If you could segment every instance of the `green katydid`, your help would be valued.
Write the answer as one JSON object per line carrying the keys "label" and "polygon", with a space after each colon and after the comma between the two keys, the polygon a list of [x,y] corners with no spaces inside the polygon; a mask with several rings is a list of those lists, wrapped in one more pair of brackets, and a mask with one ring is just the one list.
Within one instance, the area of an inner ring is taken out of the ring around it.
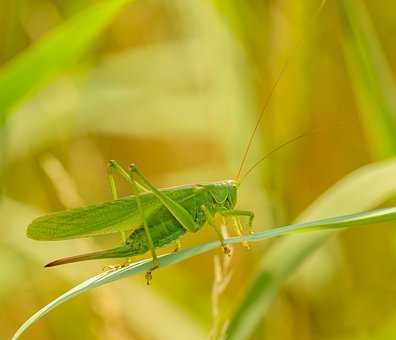
{"label": "green katydid", "polygon": [[[128,258],[151,251],[152,257],[152,267],[146,274],[146,279],[149,284],[151,277],[151,271],[157,268],[159,263],[156,252],[157,248],[162,247],[179,240],[181,236],[187,232],[196,232],[206,224],[212,227],[218,236],[225,252],[229,252],[215,218],[216,215],[233,218],[238,232],[242,230],[239,218],[243,216],[248,217],[248,232],[253,232],[252,223],[255,214],[251,211],[235,209],[242,171],[254,137],[275,89],[287,65],[286,60],[269,94],[251,135],[239,168],[236,178],[218,182],[189,185],[161,189],[157,189],[144,175],[137,166],[131,165],[128,171],[124,170],[116,161],[109,161],[108,175],[114,200],[85,207],[68,210],[47,215],[37,218],[28,226],[27,236],[36,240],[61,240],[86,237],[121,232],[123,239],[123,244],[117,248],[64,258],[48,263],[46,267],[87,260],[110,258]],[[113,173],[117,173],[130,183],[133,195],[118,199]],[[244,174],[243,179],[265,159],[280,148],[306,135],[302,134],[275,148],[258,161]],[[325,0],[323,0],[318,12],[323,8]],[[128,231],[130,236],[125,237]]]}
{"label": "green katydid", "polygon": [[[110,161],[108,167],[108,176],[112,192],[113,200],[101,203],[54,213],[42,216],[32,221],[27,230],[27,237],[37,240],[61,240],[86,237],[121,232],[123,239],[123,244],[115,248],[64,258],[48,263],[46,267],[88,260],[111,258],[128,258],[151,251],[152,259],[152,266],[145,276],[148,284],[152,277],[151,271],[159,267],[156,249],[177,241],[187,232],[196,232],[206,224],[213,228],[223,246],[224,252],[228,254],[229,250],[225,245],[223,237],[215,218],[216,214],[233,218],[238,232],[241,233],[242,227],[239,218],[243,216],[248,217],[248,232],[253,232],[252,226],[254,215],[252,211],[235,209],[241,174],[251,145],[274,90],[286,67],[285,63],[269,95],[259,118],[252,133],[243,157],[236,179],[225,180],[218,182],[188,185],[158,189],[146,178],[136,165],[130,165],[128,172],[115,161]],[[119,199],[113,173],[117,173],[130,184],[133,195]],[[251,167],[244,175],[244,178],[265,159],[280,148],[306,135],[302,134],[273,149]],[[125,237],[128,231],[130,236]]]}
{"label": "green katydid", "polygon": [[[64,258],[48,263],[46,267],[87,260],[110,258],[128,258],[151,251],[153,263],[150,271],[146,273],[146,279],[149,284],[151,277],[151,271],[158,267],[156,248],[162,247],[179,240],[181,236],[187,232],[196,232],[206,224],[210,225],[215,231],[223,245],[226,254],[229,250],[224,244],[224,239],[214,218],[216,214],[226,217],[232,216],[240,234],[241,224],[238,218],[243,215],[249,218],[248,227],[249,232],[253,232],[252,227],[254,212],[234,209],[237,202],[237,193],[240,183],[240,179],[159,189],[152,185],[135,165],[131,165],[128,171],[124,170],[116,161],[109,161],[108,175],[114,200],[84,207],[49,214],[36,219],[27,227],[27,236],[36,240],[61,240],[86,237],[121,232],[123,236],[123,244],[117,248]],[[134,195],[118,199],[113,173],[117,173],[130,183]],[[247,174],[273,152],[305,135],[300,135],[273,150],[256,163],[245,173]],[[246,153],[241,165],[239,175],[246,157]],[[128,237],[124,236],[126,232],[130,233]],[[251,139],[248,146],[247,152],[251,144]]]}
{"label": "green katydid", "polygon": [[[232,180],[213,183],[181,186],[165,189],[157,189],[151,184],[135,165],[131,165],[127,173],[116,161],[110,161],[108,173],[113,194],[114,200],[90,206],[68,210],[47,215],[37,218],[28,226],[27,233],[28,237],[38,240],[60,240],[85,237],[118,232],[130,232],[129,237],[125,238],[123,245],[112,249],[65,258],[51,262],[46,267],[86,260],[95,259],[129,257],[151,251],[153,260],[152,270],[158,267],[156,249],[177,240],[188,231],[196,233],[206,222],[213,227],[223,244],[223,237],[214,220],[214,215],[218,213],[224,216],[248,216],[251,227],[254,214],[249,211],[234,210],[239,182]],[[114,182],[113,172],[117,172],[130,183],[135,195],[117,199],[117,193]],[[150,270],[146,277],[149,282],[151,278]],[[142,183],[136,181],[135,176],[140,179]]]}

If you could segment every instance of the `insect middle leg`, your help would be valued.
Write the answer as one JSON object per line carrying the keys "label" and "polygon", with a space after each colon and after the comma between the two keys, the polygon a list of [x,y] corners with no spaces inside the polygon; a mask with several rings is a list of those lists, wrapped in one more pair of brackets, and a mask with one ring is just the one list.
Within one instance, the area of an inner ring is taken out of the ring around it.
{"label": "insect middle leg", "polygon": [[211,226],[212,226],[218,236],[225,254],[229,255],[231,252],[230,248],[225,245],[224,238],[219,228],[216,224],[214,220],[214,218],[207,207],[204,205],[202,205],[201,208],[205,214],[207,223]]}

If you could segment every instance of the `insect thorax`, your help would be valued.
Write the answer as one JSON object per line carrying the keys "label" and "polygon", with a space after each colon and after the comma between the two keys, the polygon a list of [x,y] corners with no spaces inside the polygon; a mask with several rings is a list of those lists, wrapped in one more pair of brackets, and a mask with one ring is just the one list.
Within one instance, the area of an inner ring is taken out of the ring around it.
{"label": "insect thorax", "polygon": [[[169,193],[169,195],[185,208],[193,217],[196,223],[202,227],[206,222],[206,217],[202,207],[203,205],[213,214],[221,210],[229,210],[234,208],[237,198],[237,183],[233,181],[224,181],[212,183],[195,185],[184,189],[184,193],[178,192]],[[148,216],[148,224],[153,241],[155,247],[162,247],[180,238],[186,231],[168,210],[166,207],[162,207],[154,216]],[[141,227],[132,232],[127,241],[128,245],[135,254],[142,254],[149,250],[146,236],[143,227]]]}

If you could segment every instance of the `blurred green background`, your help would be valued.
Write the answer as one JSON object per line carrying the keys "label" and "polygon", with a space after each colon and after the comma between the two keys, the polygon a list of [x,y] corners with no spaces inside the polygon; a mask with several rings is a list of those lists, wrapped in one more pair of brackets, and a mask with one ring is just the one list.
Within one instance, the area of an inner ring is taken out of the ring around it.
{"label": "blurred green background", "polygon": [[[0,206],[0,339],[8,339],[29,316],[63,292],[116,261],[87,262],[51,269],[42,268],[51,259],[113,246],[119,242],[119,235],[69,241],[41,242],[26,239],[25,230],[30,221],[41,214],[112,199],[105,172],[108,159],[115,159],[125,166],[133,162],[159,187],[234,178],[259,112],[284,64],[288,64],[264,115],[245,169],[276,146],[306,131],[308,136],[276,153],[246,179],[240,189],[239,207],[256,212],[255,229],[261,230],[307,218],[354,212],[392,204],[396,195],[395,162],[391,159],[396,153],[396,87],[392,73],[396,63],[396,3],[388,1],[330,0],[318,15],[320,1],[161,0],[117,1],[68,0],[0,1],[0,131],[2,200]],[[236,245],[229,267],[233,277],[223,291],[214,282],[214,255],[221,260],[221,252],[206,254],[154,273],[153,285],[147,288],[143,277],[132,277],[98,289],[58,308],[27,331],[25,339],[191,339],[220,338],[229,323],[234,339],[327,340],[396,338],[396,230],[387,224],[346,232],[323,245],[307,246],[308,239],[256,243],[250,251]],[[213,231],[208,228],[182,239],[183,248],[215,239]],[[276,282],[276,289],[256,279],[265,269],[285,271]],[[325,194],[326,190],[356,169],[375,162],[380,169],[369,167],[348,177],[344,185],[354,187],[346,195],[338,185]],[[129,187],[119,180],[120,193],[129,195]],[[240,306],[253,305],[250,315]],[[246,318],[241,334],[240,320]]]}

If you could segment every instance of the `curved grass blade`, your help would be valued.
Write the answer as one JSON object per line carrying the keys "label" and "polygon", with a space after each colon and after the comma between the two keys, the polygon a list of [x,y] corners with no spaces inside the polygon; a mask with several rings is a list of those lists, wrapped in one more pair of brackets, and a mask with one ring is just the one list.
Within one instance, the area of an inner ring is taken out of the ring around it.
{"label": "curved grass blade", "polygon": [[38,43],[25,51],[5,65],[0,71],[0,124],[5,122],[11,111],[22,99],[36,90],[52,78],[75,63],[92,45],[99,33],[106,27],[117,12],[126,4],[133,0],[113,0],[109,1],[103,1],[88,8],[70,19],[51,32]]}
{"label": "curved grass blade", "polygon": [[[230,322],[227,334],[227,339],[246,339],[251,336],[268,311],[279,290],[292,273],[296,271],[302,263],[320,247],[334,232],[327,231],[312,235],[306,235],[282,240],[275,244],[266,254],[258,268],[256,275],[245,296]],[[396,171],[396,159],[385,161],[368,165],[353,172],[334,185],[301,214],[297,220],[300,222],[324,218],[338,214],[349,214],[373,208],[392,197],[396,192],[396,179],[394,175]],[[362,188],[370,188],[370,190],[362,190]]]}
{"label": "curved grass blade", "polygon": [[[264,231],[253,235],[234,237],[225,240],[227,244],[234,244],[244,242],[242,241],[256,242],[275,237],[314,231],[325,230],[343,229],[365,225],[369,224],[396,220],[396,207],[383,209],[356,214],[341,216],[315,221],[285,226]],[[31,317],[18,329],[13,338],[16,339],[31,325],[57,306],[86,291],[123,278],[145,272],[151,268],[151,260],[143,260],[127,267],[99,274],[78,285],[62,295],[44,307]],[[159,258],[161,268],[178,263],[192,257],[209,251],[221,247],[221,243],[219,241],[208,243],[174,253],[164,255]]]}

